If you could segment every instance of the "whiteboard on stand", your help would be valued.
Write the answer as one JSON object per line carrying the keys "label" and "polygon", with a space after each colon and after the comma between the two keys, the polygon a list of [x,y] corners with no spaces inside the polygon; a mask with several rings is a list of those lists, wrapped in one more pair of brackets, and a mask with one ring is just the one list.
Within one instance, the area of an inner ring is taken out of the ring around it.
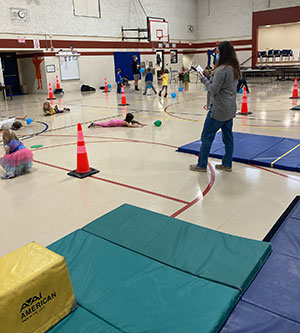
{"label": "whiteboard on stand", "polygon": [[69,80],[80,79],[79,70],[78,56],[75,54],[74,56],[71,52],[71,54],[59,54],[59,59],[61,76],[61,80]]}

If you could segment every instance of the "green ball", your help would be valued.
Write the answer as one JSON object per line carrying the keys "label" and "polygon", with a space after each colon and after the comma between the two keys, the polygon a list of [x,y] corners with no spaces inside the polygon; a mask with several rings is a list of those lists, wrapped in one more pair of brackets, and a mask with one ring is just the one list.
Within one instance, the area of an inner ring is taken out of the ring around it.
{"label": "green ball", "polygon": [[160,120],[156,120],[154,123],[154,125],[158,127],[161,126],[162,122]]}

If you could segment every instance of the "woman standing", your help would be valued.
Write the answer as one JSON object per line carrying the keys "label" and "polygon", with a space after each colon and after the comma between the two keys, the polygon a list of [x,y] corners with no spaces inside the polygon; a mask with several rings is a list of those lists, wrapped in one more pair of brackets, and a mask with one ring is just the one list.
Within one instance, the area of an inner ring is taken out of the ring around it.
{"label": "woman standing", "polygon": [[138,83],[140,76],[140,69],[139,71],[140,65],[138,63],[138,59],[136,55],[134,55],[133,58],[133,62],[131,66],[133,72],[134,82],[135,90],[138,91],[139,91],[138,87]]}
{"label": "woman standing", "polygon": [[211,79],[201,75],[201,82],[208,88],[207,105],[209,110],[205,121],[201,136],[201,146],[197,165],[190,165],[190,170],[200,172],[206,172],[207,168],[208,158],[212,143],[218,130],[222,129],[222,135],[225,146],[225,154],[222,160],[222,164],[216,165],[216,169],[232,172],[232,166],[233,146],[234,146],[232,129],[233,123],[233,119],[236,113],[236,91],[237,83],[241,76],[240,69],[236,54],[231,43],[227,41],[219,43],[217,50],[217,65],[215,70]]}

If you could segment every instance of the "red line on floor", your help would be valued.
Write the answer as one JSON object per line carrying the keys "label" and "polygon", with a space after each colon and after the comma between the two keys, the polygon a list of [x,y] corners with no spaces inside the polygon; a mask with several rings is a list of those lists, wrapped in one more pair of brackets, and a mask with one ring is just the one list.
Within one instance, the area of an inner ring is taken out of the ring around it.
{"label": "red line on floor", "polygon": [[191,119],[178,116],[176,114],[170,113],[166,110],[170,107],[176,104],[178,104],[178,101],[177,103],[171,104],[165,107],[164,110],[165,113],[170,116],[178,119],[185,120],[193,122],[200,122],[197,120]]}
{"label": "red line on floor", "polygon": [[[84,135],[85,138],[99,138],[103,139],[120,140],[129,142],[144,143],[151,144],[169,147],[177,149],[178,147],[179,146],[169,145],[171,144],[160,143],[149,141],[140,140],[134,139],[129,139],[117,137],[110,137],[100,136]],[[58,136],[59,137],[77,137],[77,135],[62,135],[52,134],[54,135],[48,134],[44,134],[46,135],[40,135],[40,137],[47,136],[54,137]]]}
{"label": "red line on floor", "polygon": [[208,165],[210,169],[211,173],[211,178],[209,183],[205,189],[200,196],[196,197],[193,201],[190,202],[185,206],[175,212],[171,215],[169,216],[174,217],[176,217],[177,216],[192,206],[199,201],[209,192],[213,185],[215,180],[215,172],[213,168],[210,163]]}
{"label": "red line on floor", "polygon": [[41,164],[47,166],[48,166],[62,170],[70,172],[71,171],[73,170],[62,167],[50,164],[45,162],[39,161],[34,159],[33,161],[36,163]]}
{"label": "red line on floor", "polygon": [[[78,143],[76,142],[71,142],[73,143],[68,143],[55,145],[43,147],[32,149],[30,150],[34,151],[38,151],[48,149],[60,147],[75,145]],[[89,141],[86,143],[98,143],[115,142],[122,142],[124,141],[120,139],[120,141],[112,140],[107,140],[99,141],[101,140],[93,141]]]}
{"label": "red line on floor", "polygon": [[[183,200],[173,197],[162,194],[148,190],[140,188],[130,185],[122,183],[107,179],[95,176],[90,176],[90,178],[93,178],[101,181],[120,186],[138,191],[156,196],[158,196],[167,199],[181,203],[185,204],[189,203],[187,201]],[[73,170],[69,169],[55,165],[40,161],[36,160],[33,161],[36,163],[38,163],[43,165],[48,166],[69,172]]]}
{"label": "red line on floor", "polygon": [[[122,186],[128,188],[164,198],[175,201],[185,204],[186,205],[171,215],[173,217],[177,216],[184,211],[196,203],[200,200],[209,192],[213,185],[215,180],[215,172],[211,165],[208,163],[211,173],[211,178],[209,183],[201,195],[200,195],[192,201],[190,202],[172,197],[161,194],[144,189],[110,180],[95,176],[89,176],[92,178],[99,180],[116,185]],[[97,143],[114,142],[110,140],[117,140],[121,142],[127,142],[142,143],[151,144],[169,147],[177,149],[177,146],[167,144],[148,141],[139,140],[122,138],[109,137],[99,136],[93,136],[85,135],[85,138],[94,138],[109,139],[104,141],[88,141],[85,143]],[[76,142],[72,143],[64,144],[50,146],[46,147],[38,148],[35,150],[40,150],[65,146],[71,145],[75,145]],[[68,169],[54,165],[39,161],[34,161],[37,163],[63,170],[68,171],[72,170]],[[51,136],[68,137],[76,137],[76,135],[71,135],[45,134],[44,136]]]}
{"label": "red line on floor", "polygon": [[250,164],[246,164],[252,167],[254,167],[271,173],[287,178],[293,180],[297,182],[300,182],[300,179],[298,179],[292,176],[288,175],[275,171],[271,170],[267,168],[255,165]]}

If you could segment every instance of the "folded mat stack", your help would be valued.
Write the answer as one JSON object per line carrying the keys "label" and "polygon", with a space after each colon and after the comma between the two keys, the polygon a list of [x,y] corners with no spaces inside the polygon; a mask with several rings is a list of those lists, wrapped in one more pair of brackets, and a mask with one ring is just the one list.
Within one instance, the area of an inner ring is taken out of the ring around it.
{"label": "folded mat stack", "polygon": [[272,242],[272,253],[251,285],[242,297],[233,311],[225,325],[221,331],[223,333],[266,333],[270,332],[275,333],[300,333],[300,289],[299,285],[300,275],[300,197],[297,196],[264,239]]}
{"label": "folded mat stack", "polygon": [[125,204],[89,224],[52,244],[48,247],[66,258],[75,294],[79,309],[53,328],[50,332],[184,332],[217,332],[221,327],[234,306],[262,266],[271,252],[271,247],[269,243],[237,237],[194,225],[147,210]]}
{"label": "folded mat stack", "polygon": [[[234,132],[234,147],[233,160],[237,162],[250,164],[300,172],[300,140],[280,137],[260,135],[244,133]],[[218,132],[211,148],[210,156],[214,158],[221,158],[224,156],[225,150],[222,140],[222,133]],[[199,154],[201,143],[201,139],[182,146],[178,148],[179,152],[194,154]]]}

